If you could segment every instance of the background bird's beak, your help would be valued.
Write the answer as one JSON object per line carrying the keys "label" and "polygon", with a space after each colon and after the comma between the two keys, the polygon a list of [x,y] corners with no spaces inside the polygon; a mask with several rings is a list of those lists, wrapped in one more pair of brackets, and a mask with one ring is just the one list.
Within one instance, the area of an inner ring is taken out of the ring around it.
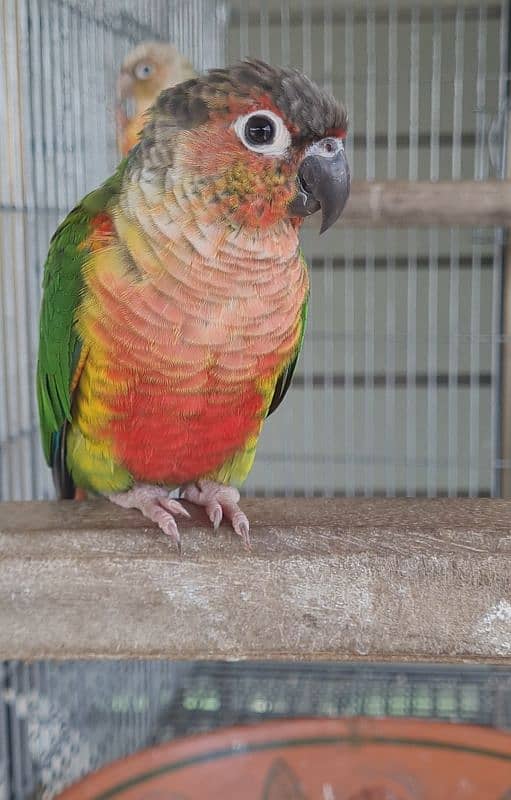
{"label": "background bird's beak", "polygon": [[121,72],[118,79],[117,84],[117,97],[119,101],[124,100],[128,95],[131,89],[132,85],[132,79],[130,75],[125,72]]}
{"label": "background bird's beak", "polygon": [[133,81],[130,75],[126,73],[121,73],[117,83],[117,95],[116,112],[117,124],[123,127],[133,115],[134,111],[134,102],[131,96]]}
{"label": "background bird's beak", "polygon": [[[338,218],[342,212],[349,196],[350,188],[350,172],[344,149],[342,146],[334,155],[327,152],[317,152],[306,155],[300,165],[297,178],[298,186],[298,193],[288,207],[289,216],[307,216],[321,209],[322,215],[321,233],[327,230]],[[314,147],[321,151],[321,141]]]}

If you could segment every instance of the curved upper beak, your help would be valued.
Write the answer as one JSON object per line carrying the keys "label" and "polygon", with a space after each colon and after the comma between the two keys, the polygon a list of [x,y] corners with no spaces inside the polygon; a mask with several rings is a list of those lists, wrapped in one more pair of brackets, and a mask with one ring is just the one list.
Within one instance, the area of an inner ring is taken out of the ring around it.
{"label": "curved upper beak", "polygon": [[288,207],[289,216],[307,216],[321,209],[322,217],[320,232],[321,234],[334,224],[342,212],[349,196],[350,188],[350,170],[342,143],[334,155],[321,145],[327,140],[322,140],[313,146],[314,152],[310,152],[303,160],[300,165],[297,178],[298,188],[297,194]]}

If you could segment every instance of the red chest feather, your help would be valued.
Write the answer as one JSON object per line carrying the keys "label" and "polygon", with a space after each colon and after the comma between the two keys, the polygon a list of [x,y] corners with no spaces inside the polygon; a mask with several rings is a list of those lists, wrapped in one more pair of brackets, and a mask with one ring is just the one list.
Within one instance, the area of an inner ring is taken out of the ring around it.
{"label": "red chest feather", "polygon": [[221,391],[218,386],[213,392],[211,386],[199,393],[180,392],[150,380],[139,381],[134,391],[115,397],[111,408],[113,415],[108,427],[113,440],[116,456],[137,480],[173,484],[180,484],[214,471],[245,445],[248,438],[258,433],[265,399],[252,383],[241,389],[238,385],[236,393]]}

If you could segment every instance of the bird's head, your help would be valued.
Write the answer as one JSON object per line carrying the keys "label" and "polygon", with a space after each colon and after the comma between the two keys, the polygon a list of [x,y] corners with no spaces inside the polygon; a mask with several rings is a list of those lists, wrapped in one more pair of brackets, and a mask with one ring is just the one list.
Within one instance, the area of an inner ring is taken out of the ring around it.
{"label": "bird's head", "polygon": [[169,86],[173,86],[195,75],[193,68],[172,43],[146,41],[136,46],[128,55],[122,65],[119,75],[117,86],[117,99],[119,104],[132,101],[135,105],[136,114],[146,110],[152,105],[161,91]]}
{"label": "bird's head", "polygon": [[322,209],[322,232],[332,225],[341,213],[349,195],[350,177],[344,146],[347,127],[346,111],[332,96],[295,69],[273,67],[261,61],[246,61],[227,69],[216,69],[161,93],[153,108],[151,120],[144,130],[136,158],[140,165],[153,170],[166,170],[165,184],[189,203],[206,207],[210,216],[237,227],[266,228],[288,219],[296,228],[303,217]]}

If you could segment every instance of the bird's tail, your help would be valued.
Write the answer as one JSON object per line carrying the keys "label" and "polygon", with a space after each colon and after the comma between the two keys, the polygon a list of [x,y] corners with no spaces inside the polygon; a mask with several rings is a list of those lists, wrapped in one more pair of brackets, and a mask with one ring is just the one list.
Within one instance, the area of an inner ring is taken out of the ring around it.
{"label": "bird's tail", "polygon": [[58,499],[75,499],[76,488],[66,464],[66,443],[68,423],[66,421],[56,437],[55,446],[53,450],[52,472],[54,485]]}

